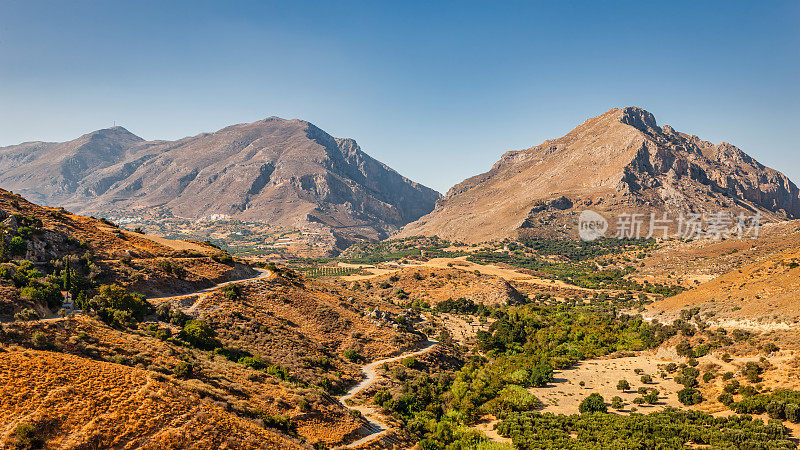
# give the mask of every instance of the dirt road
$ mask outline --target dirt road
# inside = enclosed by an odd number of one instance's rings
[[[376,379],[376,368],[385,363],[397,361],[404,358],[423,354],[433,349],[439,342],[432,340],[427,340],[421,349],[390,358],[374,361],[362,367],[362,371],[364,374],[364,379],[339,399],[343,406],[349,409],[359,411],[362,415],[369,423],[368,434],[360,439],[347,445],[348,448],[356,447],[376,439],[389,430],[389,426],[374,417],[374,408],[367,406],[348,406],[346,402],[351,399],[360,392],[374,383]]]

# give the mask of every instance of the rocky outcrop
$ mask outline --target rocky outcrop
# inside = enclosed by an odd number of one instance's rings
[[[764,166],[730,143],[713,144],[694,136],[678,132],[668,125],[659,126],[651,113],[640,108],[612,109],[584,122],[565,136],[525,150],[506,152],[488,172],[470,178],[453,187],[431,213],[404,227],[399,236],[429,235],[469,242],[515,237],[522,231],[527,235],[554,237],[575,237],[577,217],[581,210],[590,208],[612,217],[620,213],[677,213],[684,211],[699,213],[725,211],[735,214],[760,212],[766,221],[800,218],[800,194],[797,187],[782,173]]]

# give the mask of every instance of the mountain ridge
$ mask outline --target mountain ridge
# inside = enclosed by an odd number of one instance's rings
[[[596,209],[613,217],[625,209],[647,213],[709,212],[714,208],[734,212],[761,213],[768,220],[782,220],[800,217],[800,195],[796,186],[784,174],[764,166],[736,147],[727,143],[715,145],[696,136],[677,132],[668,125],[659,127],[654,115],[639,107],[612,108],[601,115],[586,120],[561,138],[546,140],[540,145],[525,149],[505,152],[489,171],[466,179],[452,187],[431,213],[403,228],[397,237],[432,235],[469,242],[516,237],[521,234],[549,237],[576,237],[577,212],[581,209]]]
[[[64,143],[27,143],[0,148],[0,186],[19,192],[41,204],[63,206],[80,213],[106,214],[119,210],[127,214],[164,213],[189,218],[218,214],[237,219],[262,221],[279,226],[299,228],[322,226],[333,230],[345,242],[386,237],[401,227],[431,211],[440,194],[403,176],[365,153],[353,139],[333,137],[306,120],[271,117],[254,122],[231,125],[211,133],[204,133],[172,141],[147,141],[120,127],[98,130]]]

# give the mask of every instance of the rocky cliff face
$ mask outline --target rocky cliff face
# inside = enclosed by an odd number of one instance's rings
[[[0,148],[0,187],[15,191],[44,204],[63,206],[76,212],[91,214],[143,214],[163,212],[190,219],[218,214],[240,219],[264,221],[272,225],[302,228],[313,223],[329,228],[346,243],[353,240],[383,238],[410,222],[431,211],[440,195],[435,191],[407,179],[362,151],[353,139],[336,139],[307,121],[271,118],[252,123],[236,125],[176,141],[145,141],[120,127],[97,131],[65,143],[36,142]]]
[[[577,214],[584,209],[593,209],[613,218],[620,213],[666,213],[676,215],[680,212],[708,213],[721,211],[752,214],[759,211],[767,221],[800,218],[800,195],[797,187],[783,174],[760,164],[729,142],[715,145],[695,136],[677,132],[667,125],[660,127],[651,113],[636,107],[622,109],[614,109],[586,121],[565,136],[525,150],[507,152],[488,172],[470,178],[451,188],[433,212],[406,226],[399,236],[431,235],[471,242],[517,236],[521,233],[552,237],[576,237]]]

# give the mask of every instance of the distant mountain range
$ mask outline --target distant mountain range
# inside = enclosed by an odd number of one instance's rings
[[[761,215],[771,221],[800,218],[800,194],[796,185],[780,172],[766,167],[729,143],[714,144],[657,124],[652,114],[636,106],[610,110],[579,125],[563,137],[523,150],[507,152],[488,172],[469,178],[451,188],[444,198],[438,193],[406,178],[364,153],[354,140],[334,138],[309,122],[274,117],[174,141],[146,141],[120,127],[96,131],[64,143],[31,142],[0,148],[0,185],[45,205],[62,206],[81,214],[174,216],[190,218],[218,215],[292,228],[323,228],[334,235],[339,250],[356,241],[386,239],[402,228],[398,236],[427,235],[468,242],[477,242],[523,235],[574,239],[579,212],[588,208],[607,216],[611,223],[621,213],[709,213],[723,211]]]
[[[589,119],[562,137],[528,149],[508,152],[487,172],[467,179],[451,188],[431,213],[404,227],[399,236],[426,235],[471,242],[527,235],[549,237],[577,237],[576,225],[581,210],[592,209],[609,218],[613,232],[614,218],[623,213],[656,213],[660,218],[665,211],[674,219],[680,212],[697,213],[729,212],[733,214],[761,214],[765,221],[800,218],[800,197],[797,186],[781,173],[762,165],[730,143],[715,145],[694,136],[678,132],[667,125],[660,127],[651,113],[635,106],[621,109],[612,109],[599,116]]]
[[[81,214],[169,214],[190,219],[221,214],[236,219],[264,221],[272,225],[291,227],[320,226],[331,229],[342,247],[353,241],[385,238],[406,224],[430,212],[441,195],[433,190],[409,180],[362,151],[354,140],[335,138],[308,122],[271,117],[257,122],[230,126],[218,131],[172,141],[146,141],[121,127],[99,130],[65,143],[31,142],[0,148],[0,187],[17,192],[35,202],[51,206],[62,206]]]

